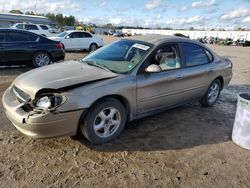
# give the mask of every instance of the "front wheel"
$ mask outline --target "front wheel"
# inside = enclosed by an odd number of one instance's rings
[[[217,79],[215,79],[211,84],[209,87],[208,91],[206,93],[200,101],[200,104],[204,107],[210,107],[214,105],[219,97],[221,89],[222,88],[221,81]]]
[[[127,115],[126,110],[123,104],[122,104],[118,101],[114,99],[105,99],[93,106],[89,111],[87,115],[84,119],[84,120],[80,122],[80,129],[84,136],[91,142],[95,144],[102,144],[110,141],[113,140],[119,136],[123,130],[126,122]]]
[[[97,45],[93,43],[93,44],[90,45],[89,50],[91,52],[95,51],[96,49],[97,51],[98,46]]]
[[[52,62],[50,57],[48,53],[44,52],[37,52],[33,57],[33,63],[34,67],[40,67],[51,64]]]

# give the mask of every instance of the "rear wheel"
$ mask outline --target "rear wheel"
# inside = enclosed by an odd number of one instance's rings
[[[215,79],[209,87],[208,91],[206,93],[200,101],[200,104],[204,107],[210,107],[214,105],[219,97],[222,86],[221,81],[217,79]]]
[[[126,121],[126,111],[124,106],[118,101],[114,99],[105,99],[95,105],[91,108],[86,116],[82,122],[80,122],[80,129],[84,136],[91,142],[95,144],[100,144],[108,142],[115,139],[116,138],[120,135],[124,128]]]
[[[51,64],[52,62],[50,57],[48,53],[44,52],[37,52],[33,57],[33,63],[34,67],[40,67]]]
[[[93,44],[90,45],[89,50],[91,52],[95,51],[96,49],[97,51],[98,46],[97,45],[93,43]]]

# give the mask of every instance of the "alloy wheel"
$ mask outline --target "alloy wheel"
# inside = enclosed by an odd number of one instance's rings
[[[109,137],[114,134],[119,127],[121,123],[121,115],[118,109],[117,109],[113,107],[109,107],[111,108],[106,108],[99,112],[94,121],[94,131],[96,135],[100,137],[105,138]]]
[[[36,64],[40,67],[47,65],[51,64],[50,63],[50,58],[45,54],[42,53],[38,55],[35,59]]]
[[[219,83],[214,82],[209,89],[208,94],[208,99],[209,103],[212,103],[216,101],[219,95],[220,89],[219,85],[217,84]]]

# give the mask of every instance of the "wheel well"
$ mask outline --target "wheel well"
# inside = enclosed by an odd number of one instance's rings
[[[224,80],[222,76],[220,76],[215,79],[218,79],[221,83],[221,89],[223,89],[224,85]]]
[[[48,51],[42,50],[38,50],[40,51],[36,51],[33,55],[34,58],[34,55],[40,52],[44,52],[48,54],[52,61],[53,59],[51,55]]]
[[[91,46],[91,45],[95,44],[98,48],[98,45],[94,42],[90,44],[89,49]]]
[[[40,51],[37,51],[33,54],[32,59],[32,63],[35,55],[36,54],[40,52],[44,52],[47,53],[50,58],[50,59],[52,62],[55,61],[54,59],[48,51],[42,50],[38,50]]]
[[[117,100],[123,104],[126,110],[127,114],[131,113],[130,112],[130,109],[128,101],[123,97],[119,95],[107,95],[109,96],[105,96],[95,101],[91,106],[91,107],[97,103],[101,101],[107,99],[111,99],[109,98]]]

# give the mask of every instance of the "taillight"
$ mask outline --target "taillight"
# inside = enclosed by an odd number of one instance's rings
[[[55,43],[55,46],[61,49],[63,49],[63,45],[60,43]]]

